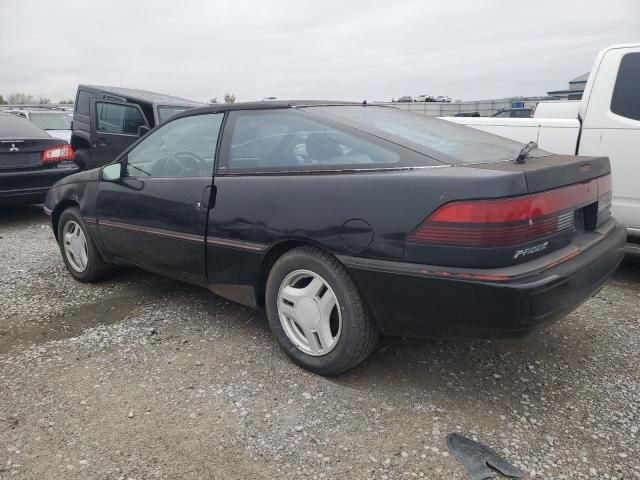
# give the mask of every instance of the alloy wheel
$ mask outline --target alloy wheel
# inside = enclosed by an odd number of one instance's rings
[[[324,356],[333,350],[337,344],[342,330],[342,315],[338,300],[334,292],[326,281],[319,275],[309,270],[295,270],[287,275],[282,282],[279,289],[277,301],[278,315],[285,333],[290,341],[301,351],[311,356]]]
[[[64,226],[63,235],[63,241],[65,254],[68,262],[75,271],[79,273],[83,272],[86,269],[88,261],[88,251],[86,238],[82,229],[78,223],[70,219]]]

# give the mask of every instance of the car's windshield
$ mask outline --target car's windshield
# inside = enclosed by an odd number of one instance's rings
[[[191,108],[190,107],[184,106],[158,106],[158,115],[160,123],[164,123],[170,118]]]
[[[441,161],[451,164],[459,164],[482,163],[516,159],[523,145],[515,141],[443,120],[403,111],[395,108],[375,106],[357,106],[331,106],[307,107],[307,111],[368,132],[390,141],[404,145]],[[530,157],[549,155],[548,152],[537,149],[531,152]]]
[[[54,113],[36,112],[30,114],[30,120],[43,130],[71,130],[71,123],[73,116],[73,114],[69,112],[58,112]]]

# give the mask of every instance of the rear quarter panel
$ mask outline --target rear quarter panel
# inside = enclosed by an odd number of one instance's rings
[[[405,238],[423,219],[442,204],[455,199],[510,196],[527,192],[524,177],[521,173],[491,171],[460,167],[437,167],[418,170],[368,173],[308,174],[220,176],[215,178],[216,202],[209,216],[207,237],[249,242],[264,246],[262,252],[238,252],[223,246],[207,245],[207,265],[210,284],[241,284],[254,286],[259,276],[260,262],[264,255],[280,243],[293,240],[315,245],[337,255],[349,255],[394,260],[403,260]],[[356,252],[345,245],[345,238],[360,233],[342,226],[351,219],[362,220],[371,226],[373,233],[370,244]]]

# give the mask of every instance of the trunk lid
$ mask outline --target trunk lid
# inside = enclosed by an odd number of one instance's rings
[[[592,235],[610,219],[611,187],[610,163],[608,157],[586,157],[550,155],[542,157],[527,158],[523,164],[512,161],[466,165],[464,169],[489,171],[522,175],[527,192],[513,196],[504,196],[497,192],[490,196],[480,195],[471,199],[452,200],[444,203],[408,235],[405,247],[405,259],[412,261],[459,267],[494,268],[519,264],[564,248]]]
[[[66,143],[59,139],[48,137],[49,138],[29,139],[14,139],[0,140],[0,171],[19,169],[40,167],[42,164],[42,152],[48,148],[54,147]]]
[[[606,175],[611,172],[610,163],[608,157],[595,157],[564,155],[549,155],[541,157],[528,157],[523,164],[509,161],[472,165],[466,165],[470,167],[490,170],[516,172],[522,172],[525,177],[529,193],[536,193],[561,187],[585,181]]]

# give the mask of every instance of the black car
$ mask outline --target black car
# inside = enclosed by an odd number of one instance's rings
[[[74,154],[72,148],[63,140],[54,138],[28,120],[12,114],[0,112],[0,205],[27,203],[41,203],[44,199],[48,188],[63,177],[77,172],[78,168],[73,164]]]
[[[493,117],[506,118],[531,118],[533,114],[533,108],[512,108],[510,109],[503,109],[494,114]]]
[[[179,114],[127,149],[113,164],[66,178],[51,189],[45,203],[68,270],[78,281],[89,282],[105,276],[115,264],[133,265],[202,286],[224,297],[255,308],[264,307],[278,343],[295,362],[320,374],[339,374],[367,358],[380,335],[487,337],[520,336],[575,309],[601,287],[622,259],[626,233],[611,216],[610,163],[606,157],[556,156],[485,132],[383,106],[282,101],[210,106]]]
[[[128,88],[92,85],[79,85],[75,100],[71,140],[71,144],[76,153],[76,162],[80,168],[84,169],[97,167],[111,162],[127,147],[150,129],[181,112],[204,104],[196,101],[158,93]]]

